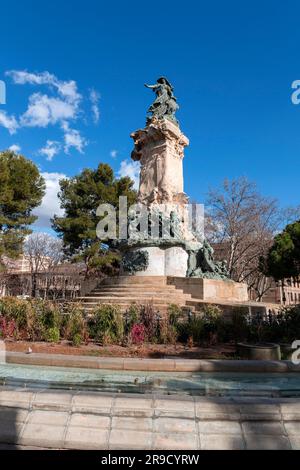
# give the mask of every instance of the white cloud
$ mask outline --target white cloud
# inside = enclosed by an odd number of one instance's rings
[[[37,85],[48,84],[53,83],[54,80],[55,82],[56,77],[48,72],[38,73],[38,74],[25,71],[20,71],[12,70],[6,72],[6,75],[11,77],[16,84],[22,84],[22,85],[27,83]]]
[[[45,155],[49,161],[58,153],[62,147],[66,154],[72,147],[82,154],[88,142],[81,134],[79,130],[74,129],[71,122],[77,120],[82,113],[81,105],[82,97],[78,90],[76,81],[72,80],[66,81],[59,80],[55,75],[47,71],[39,73],[32,73],[25,70],[12,70],[5,73],[10,77],[16,85],[20,85],[47,86],[50,91],[49,94],[38,92],[33,93],[29,96],[27,109],[20,117],[18,123],[13,116],[9,117],[3,113],[0,117],[0,124],[7,128],[10,133],[14,133],[18,127],[36,127],[45,128],[51,125],[53,126],[58,125],[64,133],[64,144],[54,141],[47,141],[46,145],[38,151],[40,154]],[[98,104],[101,95],[96,90],[92,89],[89,96],[92,106],[93,119],[95,123],[99,121],[100,115]]]
[[[20,122],[22,126],[29,127],[46,127],[50,124],[54,125],[68,119],[75,119],[77,114],[77,104],[71,103],[58,98],[49,97],[48,95],[43,95],[39,93],[35,93],[29,97],[29,102],[27,111],[21,116]]]
[[[78,92],[77,84],[74,80],[66,81],[61,81],[54,75],[48,72],[36,73],[31,73],[27,71],[19,71],[13,70],[5,73],[10,76],[15,84],[21,85],[28,84],[41,86],[46,85],[51,89],[56,91],[56,96],[51,96],[38,92],[32,94],[29,98],[27,110],[20,116],[20,125],[24,127],[40,127],[45,128],[51,125],[59,125],[64,130],[65,149],[67,152],[71,146],[82,152],[86,142],[84,138],[80,136],[79,132],[69,128],[69,121],[78,119],[82,97]],[[57,153],[57,144],[54,148],[53,142],[49,151],[49,145],[39,151],[50,159]],[[96,91],[93,95],[93,99],[97,101]]]
[[[68,100],[68,102],[73,103],[78,103],[81,101],[82,97],[78,92],[77,88],[77,84],[75,80],[72,80],[68,81],[57,81],[56,85],[60,94]]]
[[[34,215],[38,216],[38,220],[34,223],[36,227],[42,227],[47,228],[51,227],[50,218],[53,218],[54,215],[62,216],[64,212],[60,207],[60,202],[57,195],[60,189],[59,182],[62,179],[66,178],[66,175],[61,173],[54,173],[44,172],[40,174],[44,177],[46,184],[46,192],[41,205],[34,211]]]
[[[90,92],[90,100],[92,104],[91,108],[92,110],[93,118],[96,125],[99,121],[100,117],[100,112],[99,108],[98,103],[100,99],[100,95],[96,90],[92,89]]]
[[[5,111],[0,111],[0,126],[1,126],[7,129],[11,135],[16,133],[17,130],[19,126],[17,121],[15,117],[13,115],[9,116]]]
[[[62,129],[63,129],[65,133],[64,136],[64,143],[65,141],[64,149],[65,153],[69,153],[70,148],[75,148],[78,152],[83,153],[84,149],[88,142],[86,140],[80,133],[78,130],[72,129],[69,126],[68,122],[64,122],[62,125]]]
[[[114,149],[112,151],[111,149],[110,155],[112,158],[116,158],[118,154],[118,151]]]
[[[10,146],[9,149],[9,150],[13,152],[18,153],[21,151],[21,147],[17,144],[14,144]]]
[[[41,85],[48,85],[52,86],[57,89],[60,95],[67,99],[67,101],[75,103],[81,100],[81,96],[77,90],[77,85],[74,80],[66,81],[62,81],[58,79],[55,75],[51,74],[47,71],[40,73],[32,73],[25,71],[20,71],[12,70],[6,72],[6,75],[11,77],[15,84],[24,85],[24,84]]]
[[[120,168],[118,172],[118,176],[121,177],[127,176],[131,178],[134,182],[134,188],[138,190],[139,182],[140,163],[136,161],[124,160],[122,162],[121,160]]]
[[[39,154],[42,155],[46,156],[46,158],[48,161],[52,161],[53,157],[57,154],[58,154],[61,148],[61,144],[59,142],[50,140],[46,140],[46,145],[39,150]]]

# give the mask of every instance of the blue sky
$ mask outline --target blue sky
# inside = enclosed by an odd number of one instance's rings
[[[192,199],[203,203],[208,188],[219,185],[225,177],[234,178],[243,175],[256,182],[263,195],[277,198],[282,206],[298,205],[300,180],[299,162],[300,150],[300,107],[291,103],[292,81],[300,79],[299,40],[300,3],[296,1],[222,1],[148,2],[126,1],[103,2],[98,0],[41,2],[34,0],[12,1],[1,4],[0,53],[0,80],[5,80],[7,91],[7,104],[0,106],[0,149],[16,145],[21,148],[20,152],[37,163],[48,181],[48,193],[40,212],[39,228],[44,229],[51,211],[57,210],[56,192],[59,175],[74,175],[84,167],[95,167],[101,161],[111,164],[117,174],[135,174],[130,159],[132,144],[129,133],[145,125],[146,110],[153,99],[153,93],[143,87],[144,82],[153,83],[159,75],[166,75],[173,84],[180,107],[178,117],[182,130],[190,138],[190,146],[186,151],[184,163],[185,189]]]

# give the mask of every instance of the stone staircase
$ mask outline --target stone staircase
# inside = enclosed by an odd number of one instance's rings
[[[186,307],[188,301],[192,301],[192,296],[186,293],[181,289],[172,284],[168,284],[168,279],[164,276],[149,276],[145,277],[131,276],[122,276],[114,278],[106,278],[93,290],[86,296],[75,299],[82,303],[86,311],[90,312],[96,307],[101,304],[111,304],[120,306],[121,310],[124,311],[134,303],[138,305],[153,304],[154,309],[158,310],[162,313],[166,312],[170,304],[175,304],[182,307]],[[192,306],[188,307],[193,310]]]
[[[166,313],[170,304],[174,304],[188,311],[200,313],[205,305],[216,305],[222,310],[224,317],[230,318],[234,309],[243,307],[248,309],[249,313],[255,314],[260,313],[265,314],[270,309],[276,310],[279,306],[274,305],[249,301],[228,301],[215,298],[207,300],[201,299],[201,290],[193,295],[184,291],[184,286],[179,278],[163,276],[119,276],[104,279],[87,295],[74,299],[82,304],[86,312],[90,313],[98,306],[102,304],[118,305],[123,313],[133,304],[140,305],[152,304],[155,311],[159,311],[162,315]]]

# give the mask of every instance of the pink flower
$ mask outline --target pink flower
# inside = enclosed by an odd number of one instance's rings
[[[5,317],[0,317],[0,331],[2,336],[6,338],[6,337],[10,337],[13,336],[16,330],[16,324],[14,320],[12,320],[8,321]]]
[[[145,328],[143,324],[134,324],[131,330],[131,338],[133,343],[136,344],[140,344],[144,342],[145,338]]]

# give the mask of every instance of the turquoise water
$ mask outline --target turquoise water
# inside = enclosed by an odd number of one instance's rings
[[[0,364],[0,385],[64,389],[69,390],[84,390],[103,391],[117,393],[159,393],[172,395],[177,394],[217,396],[282,396],[291,397],[300,396],[300,373],[238,373],[226,372],[206,373],[162,372],[137,372],[54,367],[18,365],[14,364]]]

